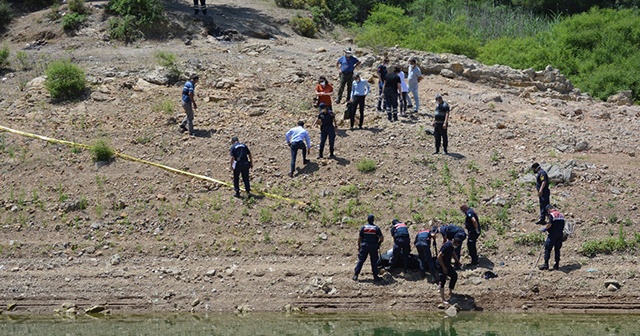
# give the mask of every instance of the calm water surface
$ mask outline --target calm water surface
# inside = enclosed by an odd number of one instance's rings
[[[159,315],[137,316],[111,316],[96,318],[82,316],[75,318],[53,317],[33,317],[0,315],[0,335],[36,335],[59,336],[89,335],[93,336],[112,335],[152,335],[156,336],[175,335],[245,335],[249,336],[268,335],[355,335],[359,336],[372,335],[378,336],[461,335],[575,335],[586,336],[609,335],[640,335],[640,315],[537,314],[475,313],[462,313],[454,318],[444,317],[442,313],[315,314],[287,315],[283,314],[256,314],[242,316],[230,315]]]

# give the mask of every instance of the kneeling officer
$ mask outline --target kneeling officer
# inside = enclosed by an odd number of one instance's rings
[[[390,263],[391,267],[395,267],[398,262],[399,257],[401,254],[402,258],[403,273],[406,273],[409,259],[410,249],[410,237],[407,225],[403,223],[396,219],[392,220],[391,234],[394,240],[393,255]]]

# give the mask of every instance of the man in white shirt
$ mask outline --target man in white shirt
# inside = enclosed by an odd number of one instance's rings
[[[408,103],[407,107],[413,107],[415,113],[419,111],[419,106],[418,85],[419,81],[421,81],[423,77],[420,69],[417,65],[415,59],[411,59],[409,62],[408,77],[407,79],[408,83],[408,91],[412,94],[416,104],[412,104],[408,94],[407,97]]]
[[[292,178],[295,170],[295,163],[297,156],[298,149],[302,149],[303,159],[303,164],[309,163],[310,161],[306,159],[306,155],[310,153],[311,144],[309,135],[306,129],[304,129],[304,121],[298,121],[297,126],[289,130],[285,135],[286,141],[291,150],[291,158],[290,171],[289,176]]]

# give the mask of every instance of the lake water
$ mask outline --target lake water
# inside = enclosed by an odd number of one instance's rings
[[[71,318],[59,316],[49,317],[35,317],[0,315],[0,335],[36,335],[59,336],[89,335],[94,336],[111,335],[152,335],[156,336],[197,335],[237,335],[241,336],[276,335],[302,335],[306,336],[327,335],[387,336],[456,335],[567,335],[591,336],[608,335],[640,335],[640,315],[547,314],[481,313],[462,313],[453,318],[444,317],[443,313],[303,314],[296,315],[251,313],[243,316],[226,314],[192,315],[110,316],[97,318],[82,316]]]

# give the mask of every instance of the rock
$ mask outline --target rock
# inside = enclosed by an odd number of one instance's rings
[[[443,303],[439,303],[437,307],[439,308],[437,309],[445,309],[446,307],[447,306]]]
[[[479,277],[475,277],[475,276],[469,279],[472,284],[475,285],[480,285],[483,281],[483,279]]]
[[[13,212],[17,212],[19,209],[17,205],[13,205],[12,207],[11,205],[10,211]]]
[[[72,308],[68,308],[65,312],[66,314],[75,315],[77,313],[77,309],[74,307],[70,307]]]
[[[85,310],[85,313],[88,314],[95,314],[103,312],[106,308],[104,306],[96,305],[98,306],[93,306]]]
[[[457,77],[457,75],[452,71],[448,69],[443,69],[440,71],[440,75],[447,78],[452,78],[452,79]]]
[[[85,252],[90,254],[94,253],[96,249],[95,248],[94,246],[87,246],[89,247],[85,248]]]
[[[604,283],[606,287],[608,287],[612,285],[616,287],[616,289],[622,288],[620,282],[614,279],[606,279]]]
[[[98,222],[95,222],[90,225],[91,229],[96,230],[100,229],[102,227],[102,223]]]
[[[501,102],[503,101],[500,95],[499,94],[491,93],[486,93],[488,94],[483,94],[481,98],[484,103],[495,102]]]
[[[118,265],[121,263],[121,256],[120,258],[119,254],[116,254],[112,256],[110,260],[110,264],[113,265],[113,266]]]
[[[585,141],[579,141],[575,146],[575,151],[580,152],[585,151],[589,149],[589,144]]]
[[[210,276],[211,277],[216,275],[216,270],[214,269],[210,270],[208,270],[205,274],[206,276]]]
[[[156,199],[164,202],[165,200],[166,202],[167,197],[166,199],[166,195],[162,194],[158,194],[156,197]]]
[[[607,102],[615,104],[619,106],[625,105],[629,106],[633,105],[633,101],[632,90],[625,90],[613,95],[608,97]]]
[[[10,303],[9,305],[8,303],[6,310],[9,311],[13,311],[17,306],[17,304],[15,303]]]
[[[607,286],[607,290],[611,292],[614,292],[618,290],[618,287],[614,286],[616,285],[611,284]]]
[[[515,134],[512,132],[506,132],[504,135],[504,139],[513,139],[515,138]]]
[[[319,235],[319,239],[323,240],[327,240],[328,239],[328,235],[325,233],[320,233]]]
[[[505,126],[504,122],[500,121],[499,120],[496,124],[496,128],[498,129],[502,129],[506,128],[506,124]]]
[[[446,315],[453,317],[457,316],[457,314],[458,312],[456,307],[455,306],[451,306],[445,310]]]
[[[227,268],[225,271],[226,275],[231,276],[233,275],[234,271],[234,269],[232,268]]]
[[[320,48],[316,48],[315,51],[317,53],[322,53],[327,52],[327,49],[323,47],[318,47]]]
[[[195,307],[199,305],[200,304],[200,300],[196,298],[196,299],[191,302],[191,307]]]

